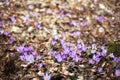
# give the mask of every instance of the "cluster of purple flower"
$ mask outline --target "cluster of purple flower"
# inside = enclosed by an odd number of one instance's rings
[[[26,24],[26,25],[30,25],[31,23],[29,16],[25,16],[24,15],[23,20]],[[38,22],[40,21],[34,21],[34,24],[32,24],[40,30],[42,29],[42,27],[40,23]],[[34,13],[30,12],[31,16],[35,17],[36,19],[39,15],[39,13]],[[30,7],[31,7],[31,6],[30,5]]]
[[[83,26],[88,26],[88,22],[87,21],[79,22],[76,20],[71,20],[70,24],[78,27]]]
[[[75,62],[82,61],[83,59],[84,58],[79,56],[84,52],[87,53],[88,50],[90,51],[90,55],[92,55],[92,57],[91,58],[87,57],[88,61],[88,63],[94,65],[92,64],[98,63],[104,58],[106,58],[107,54],[107,49],[105,45],[104,47],[104,45],[99,48],[101,49],[98,49],[96,44],[92,44],[92,49],[91,49],[89,50],[88,47],[82,43],[82,42],[78,40],[76,43],[77,50],[74,50],[76,49],[72,46],[73,44],[69,42],[65,42],[65,41],[61,39],[60,42],[60,43],[62,46],[63,51],[60,52],[54,51],[51,53],[55,58],[58,62],[62,62],[63,61],[68,59],[66,58],[73,58],[71,59]],[[117,62],[117,64],[120,60],[120,58],[114,56],[112,52],[109,56],[111,58],[115,61],[113,62]],[[98,67],[98,72],[102,72],[103,70],[103,68],[102,67]],[[52,43],[54,46],[57,42],[55,38],[52,42]],[[115,73],[116,77],[117,76],[119,75],[116,73],[120,73],[120,69],[118,72],[118,69]]]
[[[61,62],[68,58],[68,57],[73,59],[74,62],[82,61],[82,57],[79,56],[80,53],[84,51],[84,53],[87,49],[88,48],[84,45],[80,43],[82,42],[78,41],[77,42],[77,51],[74,50],[76,49],[72,46],[73,44],[69,42],[65,42],[64,40],[60,40],[60,44],[62,45],[63,51],[59,52],[55,51],[52,52],[52,55],[56,58],[58,62]],[[52,42],[52,44],[53,44],[53,43]]]
[[[25,61],[29,63],[33,63],[35,60],[39,60],[41,58],[40,55],[36,55],[38,54],[34,51],[32,46],[26,46],[22,45],[18,47],[16,47],[16,50],[20,53],[21,53],[20,59],[22,60],[20,61]]]
[[[116,63],[120,62],[120,58],[116,57],[115,57],[113,53],[112,53],[108,56],[114,60],[114,62],[118,62]]]
[[[101,51],[97,51],[97,49],[96,44],[92,44],[91,54],[93,54],[91,59],[89,59],[89,64],[94,64],[95,62],[99,62],[100,61],[102,57],[106,57],[107,53],[107,50],[105,46],[101,46]]]
[[[72,32],[71,35],[72,36],[78,36],[82,33],[79,31],[74,31],[76,32]]]
[[[93,44],[92,46],[94,51],[92,51],[92,50],[90,51],[94,53],[92,59],[89,59],[89,64],[94,64],[95,62],[99,62],[102,58],[103,56],[105,58],[107,55],[107,50],[105,46],[101,46],[101,50],[103,51],[97,51],[96,44]],[[109,57],[112,59],[113,59],[113,61],[117,63],[120,62],[120,58],[119,57],[115,57],[113,53],[110,53]],[[115,74],[116,76],[120,76],[120,69],[115,69]],[[102,67],[98,67],[98,72],[102,72],[103,70],[103,68]]]
[[[71,20],[70,24],[78,27],[83,26],[88,26],[89,25],[87,21],[79,22],[76,20]],[[96,20],[99,22],[102,22],[106,19],[102,16],[97,16]]]
[[[8,32],[5,31],[0,28],[0,34],[7,36],[8,36]]]
[[[76,44],[77,49],[75,52],[75,48],[71,45],[73,44],[69,42],[65,42],[64,40],[60,40],[60,44],[62,45],[63,51],[61,52],[53,51],[53,53],[52,53],[55,58],[56,58],[58,62],[60,62],[69,57],[71,58],[76,62],[80,61],[83,59],[78,55],[81,54],[82,52],[86,52],[88,48],[86,48],[88,47],[80,42],[82,41],[77,41]],[[96,44],[92,44],[91,55],[92,53],[92,57],[93,58],[89,59],[89,64],[94,64],[95,62],[99,62],[100,61],[102,57],[106,57],[107,53],[107,50],[105,46],[101,46],[101,51],[97,51],[97,49]],[[57,44],[56,40],[53,40],[52,42],[53,46],[56,42]],[[114,56],[114,60],[119,61],[117,59],[119,58],[115,57]]]

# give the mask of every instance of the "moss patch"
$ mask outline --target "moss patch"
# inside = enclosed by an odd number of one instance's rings
[[[120,56],[120,40],[118,41],[110,42],[108,45],[108,53],[112,53],[116,56]]]

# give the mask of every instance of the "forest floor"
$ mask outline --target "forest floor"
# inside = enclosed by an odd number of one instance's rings
[[[120,16],[120,0],[0,0],[0,80],[58,80],[119,80],[120,74]],[[116,48],[112,48],[114,44]]]

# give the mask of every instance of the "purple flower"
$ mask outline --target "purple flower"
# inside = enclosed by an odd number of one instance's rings
[[[71,13],[67,13],[66,16],[71,17]]]
[[[29,49],[26,45],[23,50],[25,51],[23,52],[28,52],[29,50]]]
[[[40,24],[37,22],[35,22],[34,25],[37,26]]]
[[[72,32],[71,35],[72,36],[78,36],[82,33],[79,31],[74,31],[76,32]]]
[[[34,24],[38,29],[42,29],[42,26],[37,22],[34,23]]]
[[[26,25],[29,25],[30,24],[30,20],[28,18],[26,21]]]
[[[115,57],[113,53],[112,52],[109,56],[111,57],[109,58],[114,58]]]
[[[80,54],[81,54],[82,50],[83,49],[77,49],[77,53]]]
[[[32,55],[36,56],[34,55],[38,54],[34,51],[32,53]],[[33,46],[32,49],[28,50],[31,51],[33,50]],[[30,45],[30,47],[31,47],[31,46]]]
[[[78,39],[76,43],[78,44],[81,44],[81,41],[79,40]]]
[[[80,43],[82,42],[77,41],[77,53],[81,53],[81,52],[86,50],[86,47],[85,46]]]
[[[24,48],[24,52],[26,52],[33,51],[33,47],[31,46],[25,46]]]
[[[99,22],[102,22],[106,19],[102,16],[99,16],[96,18]]]
[[[26,46],[22,45],[18,47],[16,47],[16,50],[20,53],[26,54],[24,53],[28,52],[27,53],[31,51],[33,51],[33,47],[31,46]],[[35,52],[32,52],[33,55],[35,55]]]
[[[89,59],[89,64],[94,64],[95,62],[93,59]]]
[[[107,54],[107,50],[105,48],[104,50],[102,50],[101,54],[104,58]]]
[[[66,16],[64,14],[60,14],[60,18],[64,18]]]
[[[15,17],[13,16],[9,18],[12,20],[10,21],[14,22],[15,21]]]
[[[101,56],[101,52],[98,52],[97,50],[96,55]]]
[[[67,55],[61,55],[62,57],[62,59],[66,59],[67,57]]]
[[[52,40],[51,43],[53,45],[54,45],[58,42],[56,40]]]
[[[59,38],[58,34],[57,36],[56,34],[54,37],[55,40],[58,40]]]
[[[88,50],[87,49],[87,48],[84,44],[82,47],[83,52],[84,51]]]
[[[14,41],[14,37],[12,36],[10,36],[9,42],[11,45]]]
[[[115,72],[115,76],[119,77],[120,75],[120,69],[116,69]]]
[[[62,59],[63,59],[67,58],[67,54],[66,56],[62,51],[61,54]]]
[[[8,36],[9,33],[7,32],[2,33],[6,36]]]
[[[56,54],[58,55],[55,55],[55,59],[56,58],[58,62],[62,62],[63,60],[61,55],[60,54]]]
[[[61,46],[62,45],[66,42],[65,41],[61,39],[60,42]]]
[[[60,35],[65,36],[65,32],[61,32],[63,33]]]
[[[66,16],[62,13],[61,13],[56,17],[61,19],[65,17]]]
[[[83,27],[84,26],[88,26],[88,22],[86,21],[84,22],[82,22]]]
[[[34,56],[31,54],[27,55],[24,55],[25,62],[26,61],[29,63],[33,63],[34,61]]]
[[[0,21],[0,26],[3,26],[5,24],[5,20],[1,20],[3,21]]]
[[[25,56],[23,55],[24,56],[20,56],[20,60],[23,61],[25,61]]]
[[[82,45],[81,44],[77,44],[77,48],[80,49],[82,48]]]
[[[74,51],[74,48],[70,46],[69,49],[69,51]]]
[[[42,63],[38,63],[38,67],[39,69],[44,65]]]
[[[96,51],[97,50],[93,49],[91,51],[92,55],[94,53],[96,53]]]
[[[116,57],[114,57],[114,61],[118,63],[120,60],[120,58]]]
[[[29,20],[29,16],[24,16],[22,19],[25,21]]]
[[[65,49],[64,49],[63,53],[66,54],[70,53],[69,52],[69,49],[67,48]]]
[[[46,73],[45,75],[44,73],[43,79],[46,80],[50,80],[51,76],[51,74]]]
[[[36,27],[41,30],[42,28],[42,26],[40,24]]]
[[[103,44],[103,46],[101,46],[101,49],[104,50],[106,48]]]
[[[77,62],[79,61],[79,57],[76,55],[74,55],[73,59],[76,63]]]
[[[92,48],[91,53],[96,53],[97,49],[96,44],[92,44]]]
[[[9,25],[12,25],[14,23],[11,21],[9,21]]]
[[[69,42],[67,42],[66,45],[68,48],[72,48],[72,44]]]
[[[4,34],[4,29],[3,31],[0,27],[0,34]]]
[[[29,51],[33,51],[33,47],[31,46],[27,47],[29,48]]]
[[[52,54],[53,55],[55,56],[59,53],[57,51],[53,51]]]
[[[42,59],[41,58],[41,56],[40,55],[36,55],[35,59],[38,60]],[[33,56],[35,56],[34,54]]]
[[[26,52],[24,52],[23,55],[25,55],[25,56],[29,54]]]
[[[102,67],[98,67],[98,72],[102,73],[101,72],[103,71],[103,68]]]
[[[86,21],[84,22],[83,22],[78,23],[82,26],[88,26],[88,22]]]
[[[64,40],[60,40],[60,44],[61,44],[63,49],[66,49],[67,48],[66,44]]]
[[[76,20],[71,20],[70,24],[72,25],[76,25]]]
[[[97,49],[96,44],[92,44],[92,49]]]
[[[5,4],[5,5],[9,6],[10,5],[10,1],[6,1]]]
[[[69,56],[73,58],[76,54],[74,51],[70,51],[69,54]]]
[[[99,55],[93,55],[93,60],[96,60],[94,61],[99,62],[101,58],[99,58]]]
[[[73,59],[75,62],[82,61],[82,58],[81,58],[76,55],[74,55]]]
[[[32,9],[31,10],[35,7],[32,5],[28,5],[28,9]]]
[[[20,53],[24,53],[24,46],[23,45],[19,47],[16,47],[16,50]]]

